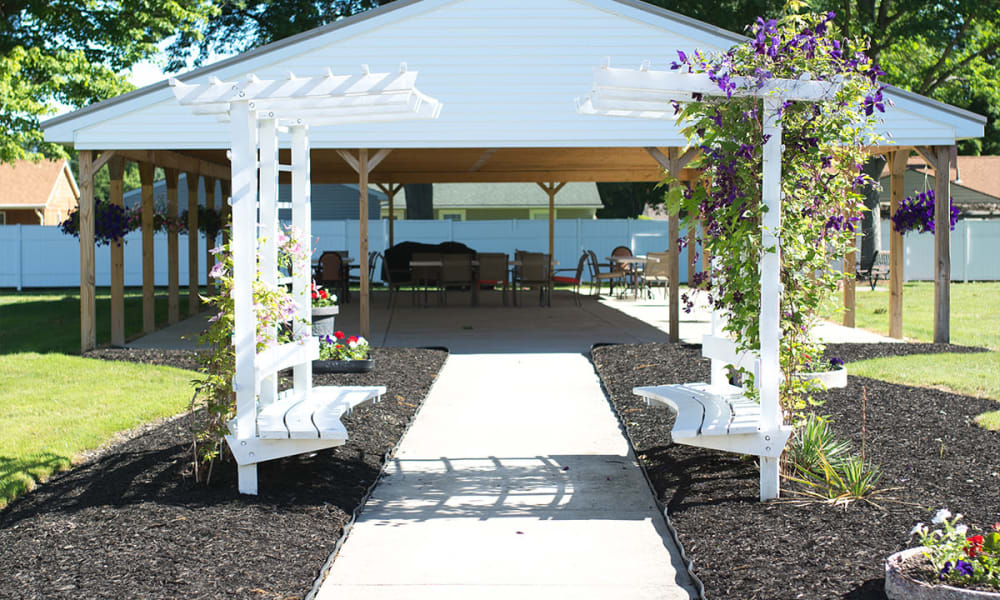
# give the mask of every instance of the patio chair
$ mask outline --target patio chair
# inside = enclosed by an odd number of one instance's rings
[[[369,282],[374,281],[374,277],[378,260],[382,257],[381,253],[374,251],[369,251],[368,265],[369,275]],[[360,275],[350,275],[348,280],[349,284],[354,284],[356,283],[360,285]],[[361,265],[349,265],[349,271],[357,269],[360,270]]]
[[[494,288],[499,285],[502,285],[502,298],[504,307],[508,304],[507,296],[508,280],[508,255],[505,253],[478,253],[477,258],[479,263],[478,274],[478,284],[480,287],[485,286],[491,286]]]
[[[669,281],[669,262],[670,252],[665,252],[659,253],[651,252],[647,254],[647,262],[644,269],[639,276],[640,282],[645,288],[650,298],[652,298],[652,287],[655,285],[662,285],[664,292],[664,300],[666,300],[667,294],[667,288]]]
[[[600,289],[602,281],[608,281],[609,287],[609,295],[613,295],[614,282],[620,280],[624,282],[626,275],[624,271],[618,268],[619,265],[612,263],[600,263],[592,250],[587,251],[591,259],[591,277],[592,283],[596,285],[596,293],[600,296]],[[601,267],[609,267],[609,272],[601,272]]]
[[[414,284],[414,294],[419,293],[419,288],[423,290],[424,302],[425,307],[428,301],[428,296],[427,292],[429,288],[433,288],[437,289],[439,293],[443,295],[443,289],[441,285],[442,266],[414,266],[411,271],[411,280]],[[414,262],[431,262],[442,263],[442,253],[414,252],[411,259]],[[416,303],[416,296],[414,296],[414,303]]]
[[[581,256],[575,269],[569,268],[555,269],[553,273],[566,272],[574,272],[573,277],[567,276],[553,275],[552,280],[554,284],[566,284],[574,286],[574,301],[577,306],[582,306],[582,302],[580,298],[580,289],[584,268],[590,259],[589,255],[585,250]]]
[[[447,291],[449,287],[459,287],[463,289],[468,287],[473,296],[475,295],[472,289],[474,276],[472,262],[472,255],[464,253],[460,254],[442,254],[442,262],[440,283],[445,304],[447,304]],[[469,303],[475,303],[471,299]]]
[[[539,290],[539,299],[540,305],[551,306],[551,259],[548,254],[524,252],[517,255],[520,265],[516,271],[516,279],[514,283],[515,305],[517,305],[521,289],[525,287]]]
[[[346,303],[350,303],[347,274],[341,253],[334,251],[324,251],[320,257],[317,266],[315,278],[318,283],[323,286],[337,291],[338,298],[339,302]]]

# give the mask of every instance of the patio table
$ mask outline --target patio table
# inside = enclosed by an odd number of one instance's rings
[[[650,261],[655,262],[659,262],[658,258],[648,258],[645,256],[609,256],[606,260],[623,265],[643,265]],[[634,271],[630,272],[634,300],[638,298],[638,273]]]

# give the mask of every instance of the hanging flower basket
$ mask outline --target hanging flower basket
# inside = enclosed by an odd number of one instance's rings
[[[339,306],[314,307],[312,309],[312,334],[316,337],[333,336],[335,329],[335,317],[339,312]]]
[[[885,563],[885,591],[889,600],[1000,600],[1000,593],[975,590],[956,587],[942,584],[932,585],[914,578],[907,574],[909,570],[917,568],[923,558],[924,552],[928,551],[928,547],[917,547],[901,551],[889,556]]]

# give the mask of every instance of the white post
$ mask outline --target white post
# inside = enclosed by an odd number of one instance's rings
[[[16,228],[17,236],[17,243],[16,272],[17,290],[20,291],[23,289],[23,235],[22,224],[17,224]]]
[[[309,249],[308,256],[312,256],[310,185],[310,166],[307,130],[305,125],[291,126],[292,202],[292,225],[299,233],[302,242]],[[309,263],[304,270],[293,270],[293,295],[299,310],[299,315],[305,322],[296,321],[294,325],[296,338],[302,338],[307,334],[311,334],[311,286],[312,276]],[[294,388],[306,394],[312,389],[312,363],[308,361],[293,367]]]
[[[263,119],[258,121],[260,171],[259,172],[259,229],[257,235],[263,240],[260,244],[259,268],[261,272],[261,280],[264,285],[272,288],[277,285],[278,274],[277,260],[278,248],[277,244],[278,222],[277,202],[278,198],[278,146],[276,122],[272,119]],[[259,400],[261,406],[266,406],[276,401],[278,388],[277,373],[272,373],[261,381]],[[273,339],[277,334],[277,325],[268,328],[266,334]]]
[[[253,306],[252,285],[256,275],[257,169],[256,117],[249,107],[247,101],[232,102],[231,113],[232,225],[231,246],[233,261],[234,336],[235,370],[234,385],[237,401],[237,438],[241,444],[256,437],[256,381],[255,374],[256,334],[256,317]],[[238,466],[238,489],[243,494],[257,494],[257,464]]]
[[[780,226],[782,131],[778,114],[783,100],[777,96],[764,96],[763,133],[767,138],[763,151],[762,200],[766,210],[762,219],[762,246],[764,250],[760,263],[761,299],[759,327],[761,364],[759,382],[761,413],[761,429],[765,431],[778,431],[783,421],[779,398],[779,386],[780,302],[781,292],[780,269],[780,241],[777,236]],[[760,500],[777,498],[780,490],[778,458],[760,456]]]

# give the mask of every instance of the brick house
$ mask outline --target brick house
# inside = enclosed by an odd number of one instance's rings
[[[70,212],[78,206],[79,198],[79,189],[66,159],[56,161],[44,160],[36,162],[26,160],[8,164],[0,164],[0,225],[24,224],[29,225],[57,225],[67,217]]]

